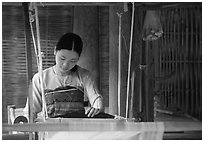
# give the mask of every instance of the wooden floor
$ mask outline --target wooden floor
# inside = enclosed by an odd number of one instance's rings
[[[202,140],[202,131],[192,131],[188,130],[190,131],[173,132],[165,132],[163,138],[165,140]],[[172,115],[158,112],[155,119],[153,120],[156,122],[162,122],[160,121],[165,122],[169,121],[172,122],[170,121],[181,122],[195,122],[199,123],[202,122],[194,118],[187,115]]]
[[[195,118],[189,116],[181,115],[174,115],[162,113],[158,112],[156,115],[156,118],[153,120],[156,122],[164,121],[162,122],[169,121],[182,121],[180,122],[189,121],[200,121],[195,119]]]

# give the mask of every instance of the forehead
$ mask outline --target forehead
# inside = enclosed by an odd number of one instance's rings
[[[78,59],[79,57],[78,53],[74,51],[63,49],[58,51],[57,52],[57,56],[63,56],[67,59]]]

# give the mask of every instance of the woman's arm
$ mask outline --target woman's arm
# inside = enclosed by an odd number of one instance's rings
[[[88,117],[92,117],[103,111],[103,99],[98,90],[98,87],[96,86],[96,82],[93,76],[91,76],[91,74],[87,71],[84,77],[83,82],[85,94],[86,94],[88,98],[91,105],[91,107],[86,110],[86,115],[87,113]]]
[[[33,106],[32,110],[34,117],[35,120],[37,117],[37,113],[41,112],[42,108],[42,100],[40,87],[40,83],[39,74],[37,74],[39,73],[35,74],[32,80],[32,85],[33,89],[32,87],[33,97],[33,103],[32,107]]]
[[[31,83],[30,82],[29,89],[29,94],[30,92],[29,96],[31,97],[27,98],[26,103],[24,110],[24,116],[28,118],[29,118],[29,107],[31,106],[30,112],[31,111],[32,111],[33,119],[34,121],[37,117],[37,113],[41,111],[41,92],[39,88],[40,88],[39,85],[40,87],[39,82],[38,75],[34,75],[34,76]],[[33,99],[31,100],[29,102],[29,99]],[[33,96],[30,96],[31,95]]]
[[[94,100],[94,105],[93,106],[88,108],[85,113],[85,115],[86,113],[88,117],[93,117],[95,115],[99,114],[99,113],[104,111],[102,105],[103,107],[102,103],[103,105],[102,98],[103,97],[98,97],[100,98],[96,98],[95,102]]]

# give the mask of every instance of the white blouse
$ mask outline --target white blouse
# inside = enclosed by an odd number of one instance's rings
[[[56,74],[55,70],[53,65],[52,67],[48,68],[43,71],[43,82],[44,90],[53,90],[60,87],[71,86],[77,87],[82,89],[84,92],[84,101],[87,101],[88,99],[92,107],[99,109],[103,109],[102,96],[100,95],[94,79],[89,71],[79,66],[77,66],[77,71],[73,72],[70,72],[67,76],[63,76]],[[42,100],[41,93],[42,95],[40,84],[40,77],[39,73],[36,73],[33,78],[32,82],[33,86],[33,103],[34,107],[32,111],[36,114],[42,111]]]

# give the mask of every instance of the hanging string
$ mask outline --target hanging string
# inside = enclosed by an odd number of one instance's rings
[[[43,73],[42,60],[42,56],[43,56],[41,51],[40,40],[40,31],[39,24],[38,13],[37,4],[35,3],[31,3],[30,6],[31,11],[30,18],[31,32],[33,40],[35,51],[36,56],[37,60],[38,70],[40,77],[40,87],[42,94],[41,93],[42,97],[42,106],[43,120],[45,121],[48,117],[46,105],[44,90],[43,79]],[[32,22],[33,22],[35,21],[36,26],[37,42],[37,47],[36,45],[33,29]]]
[[[126,121],[128,117],[129,103],[129,96],[130,82],[130,75],[131,63],[132,49],[132,42],[133,34],[134,20],[134,12],[135,14],[134,9],[134,1],[132,4],[132,15],[131,24],[131,28],[130,43],[129,55],[128,68],[128,76],[127,80],[128,78],[127,83],[127,91],[126,106]]]
[[[42,110],[44,117],[44,121],[47,117],[48,119],[46,104],[44,91],[43,80],[43,74],[42,59],[42,55],[40,43],[40,29],[39,25],[38,12],[37,5],[35,2],[34,4],[35,13],[36,25],[37,40],[38,48],[39,64],[39,68],[40,80],[42,100]]]

